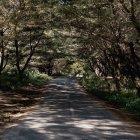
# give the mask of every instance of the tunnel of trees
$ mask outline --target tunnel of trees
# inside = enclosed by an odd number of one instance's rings
[[[86,89],[93,90],[101,90],[107,92],[112,92],[115,94],[129,93],[129,96],[135,96],[137,101],[136,103],[140,105],[140,98],[139,100],[140,92],[140,0],[0,0],[0,88],[14,88],[18,85],[21,85],[32,82],[35,76],[40,76],[47,79],[50,75],[67,75],[80,77],[80,82]]]

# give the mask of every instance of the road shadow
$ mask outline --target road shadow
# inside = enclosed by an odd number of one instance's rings
[[[90,98],[84,92],[80,90],[80,86],[76,83],[74,79],[66,78],[58,78],[49,82],[47,92],[47,96],[42,102],[39,108],[34,111],[28,116],[22,120],[13,128],[6,131],[4,136],[2,140],[139,140],[140,138],[134,131],[134,130],[124,123],[118,117],[113,114],[103,106],[97,101]]]

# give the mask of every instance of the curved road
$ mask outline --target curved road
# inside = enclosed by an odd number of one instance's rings
[[[48,87],[45,92],[47,91],[47,97],[38,108],[25,117],[15,126],[6,131],[3,136],[2,140],[140,140],[140,136],[137,135],[132,128],[128,127],[122,120],[106,108],[104,106],[100,105],[98,101],[92,99],[88,96],[82,91],[81,91],[79,86],[74,79],[63,77],[65,78],[58,78],[50,81]]]

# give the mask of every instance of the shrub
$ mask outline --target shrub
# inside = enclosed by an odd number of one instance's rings
[[[44,73],[40,73],[38,70],[32,69],[27,71],[26,72],[26,78],[25,83],[36,85],[41,85],[45,83],[50,79],[51,79],[51,77]]]
[[[125,108],[127,103],[128,103],[130,99],[126,97],[122,96],[124,95],[118,94],[113,94],[112,96],[108,96],[108,101],[115,105],[117,105],[117,106]]]
[[[37,70],[28,70],[26,71],[24,76],[23,83],[20,83],[18,76],[15,72],[13,73],[14,70],[12,68],[10,72],[9,68],[8,70],[3,72],[0,78],[1,82],[1,88],[6,89],[13,89],[20,88],[22,86],[30,84],[35,85],[42,85],[46,83],[51,77],[50,78],[47,74],[41,73]]]
[[[126,106],[127,110],[132,111],[130,112],[136,113],[139,117],[140,115],[140,98],[138,98],[128,103],[127,104]]]

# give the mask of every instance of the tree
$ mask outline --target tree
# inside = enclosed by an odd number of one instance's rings
[[[41,40],[41,36],[43,35],[44,28],[42,23],[38,21],[38,20],[42,18],[39,14],[33,2],[29,1],[23,2],[25,1],[15,1],[12,12],[11,17],[9,17],[10,26],[12,34],[13,40],[14,40],[15,54],[16,67],[19,75],[20,81],[22,81],[24,73],[27,68],[30,61],[32,57],[35,52],[35,50],[38,46]]]
[[[90,70],[94,72],[98,69],[99,73],[106,79],[108,76],[112,76],[117,91],[121,91],[121,85],[127,84],[122,82],[127,81],[123,79],[132,80],[136,87],[136,80],[139,76],[139,55],[136,51],[136,47],[140,45],[138,45],[139,36],[135,37],[136,31],[139,32],[139,23],[138,18],[139,8],[136,7],[139,6],[139,2],[134,0],[126,1],[112,1],[108,0],[100,1],[93,1],[89,0],[85,2],[81,0],[74,2],[70,4],[65,5],[59,10],[63,14],[61,22],[63,22],[63,28],[67,27],[72,31],[76,30],[76,34],[74,35],[80,43],[78,51],[79,57],[85,60],[89,66]],[[119,4],[123,4],[121,8]]]

